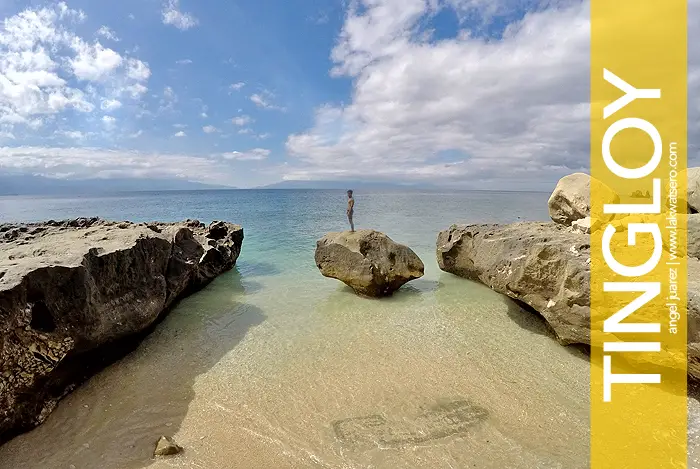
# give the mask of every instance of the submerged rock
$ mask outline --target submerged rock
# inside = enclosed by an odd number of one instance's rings
[[[156,445],[154,453],[154,457],[170,456],[178,454],[184,450],[180,446],[176,444],[172,438],[165,436],[161,436]]]
[[[117,223],[84,218],[70,221],[28,225],[29,231],[21,231],[18,226],[3,226],[6,232],[17,232],[16,236],[0,238],[0,340],[0,442],[43,422],[61,398],[91,374],[126,352],[166,313],[176,300],[202,287],[218,275],[233,267],[241,250],[243,235],[242,227],[228,223],[217,224],[214,237],[205,226],[182,223],[156,223],[139,225],[127,222]]]
[[[409,247],[396,243],[383,233],[371,230],[361,230],[356,232],[329,233],[317,242],[315,260],[318,268],[325,277],[338,279],[352,288],[359,294],[374,297],[389,296],[408,281],[422,277],[424,273],[424,264]]]

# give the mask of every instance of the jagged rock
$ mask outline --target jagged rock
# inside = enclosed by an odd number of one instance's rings
[[[166,313],[176,300],[202,287],[218,275],[233,267],[241,250],[244,230],[239,226],[226,223],[217,225],[217,241],[208,238],[210,231],[204,226],[185,223],[156,223],[140,225],[126,222],[112,223],[92,218],[46,224],[30,224],[27,235],[13,226],[7,232],[17,231],[17,237],[10,240],[0,238],[0,346],[0,441],[40,424],[50,413],[60,399],[79,383],[125,350],[125,343],[135,343]],[[226,228],[226,236],[219,231]]]
[[[377,297],[390,295],[408,281],[422,277],[424,273],[424,265],[418,256],[409,248],[395,242],[383,233],[371,230],[361,230],[356,232],[329,233],[317,242],[315,260],[318,268],[324,276],[340,280],[355,290],[356,293],[367,296]]]
[[[598,196],[605,203],[619,203],[619,197],[609,188],[599,181],[592,179],[588,174],[582,173],[575,173],[562,178],[558,183],[548,202],[550,216],[554,222],[567,226],[571,226],[572,222],[591,216],[590,194],[592,185]]]
[[[159,457],[175,455],[180,453],[184,449],[175,443],[175,442],[172,438],[165,436],[161,436],[156,445],[154,453],[154,457]]]

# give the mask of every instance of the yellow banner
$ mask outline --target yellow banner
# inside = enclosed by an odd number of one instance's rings
[[[591,245],[591,469],[652,469],[687,468],[687,331],[686,327],[687,281],[686,243],[687,87],[687,3],[680,0],[591,0],[591,170],[594,181],[591,185],[592,224]]]

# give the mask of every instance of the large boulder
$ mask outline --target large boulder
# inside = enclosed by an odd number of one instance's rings
[[[615,203],[619,202],[619,197],[608,187],[599,181],[592,179],[588,174],[582,173],[574,173],[563,178],[559,181],[548,202],[550,218],[556,223],[566,226],[571,226],[572,222],[589,217],[591,213],[590,192],[591,194],[591,186],[604,203]]]
[[[590,344],[590,248],[588,236],[552,223],[519,223],[510,225],[486,225],[454,226],[439,234],[437,244],[437,259],[442,270],[482,283],[496,291],[528,305],[544,317],[562,344]],[[688,257],[688,375],[695,380],[700,380],[700,261]],[[674,366],[673,359],[665,364]]]
[[[61,398],[87,377],[127,351],[163,316],[178,299],[204,286],[215,277],[233,267],[239,255],[243,239],[242,227],[226,223],[215,223],[208,227],[199,222],[135,224],[127,222],[116,223],[93,218],[25,225],[0,225],[0,442],[44,422]]]
[[[409,247],[396,243],[383,233],[371,230],[361,230],[354,232],[329,233],[317,242],[315,261],[322,274],[326,277],[338,279],[348,285],[358,294],[374,297],[388,296],[409,281],[424,276],[424,264]]]
[[[552,223],[517,223],[510,225],[486,225],[454,226],[439,234],[437,242],[437,260],[442,270],[482,283],[496,291],[525,303],[540,313],[547,321],[563,344],[590,343],[589,321],[590,317],[590,245],[588,236]]]

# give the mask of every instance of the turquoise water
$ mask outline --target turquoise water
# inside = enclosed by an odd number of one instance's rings
[[[499,222],[547,219],[547,194],[476,192],[377,192],[356,194],[355,227],[377,229],[413,248],[426,264],[426,276],[403,287],[394,297],[382,300],[359,298],[339,282],[321,277],[313,263],[315,241],[328,231],[345,230],[345,192],[291,190],[160,193],[78,198],[0,198],[0,221],[24,221],[98,215],[104,218],[135,220],[223,219],[244,225],[246,239],[237,267],[200,293],[183,301],[137,351],[100,373],[62,402],[44,425],[0,448],[0,468],[41,468],[273,468],[583,468],[588,466],[588,366],[586,357],[555,343],[540,318],[484,287],[439,271],[435,258],[436,233],[454,223]],[[161,435],[172,435],[186,451],[174,459],[153,461],[150,457],[156,440]]]
[[[285,272],[314,271],[313,252],[316,240],[327,232],[348,229],[345,217],[346,197],[344,191],[308,190],[235,190],[231,191],[212,191],[137,193],[97,197],[0,197],[0,221],[31,221],[97,216],[108,219],[139,221],[177,221],[188,218],[209,222],[216,219],[231,221],[243,225],[246,236],[241,264],[260,264],[262,259],[278,259],[285,263]],[[521,220],[547,220],[547,193],[469,192],[387,192],[355,193],[356,204],[355,219],[356,228],[372,228],[385,232],[394,239],[433,257],[437,232],[455,223],[506,223]]]

